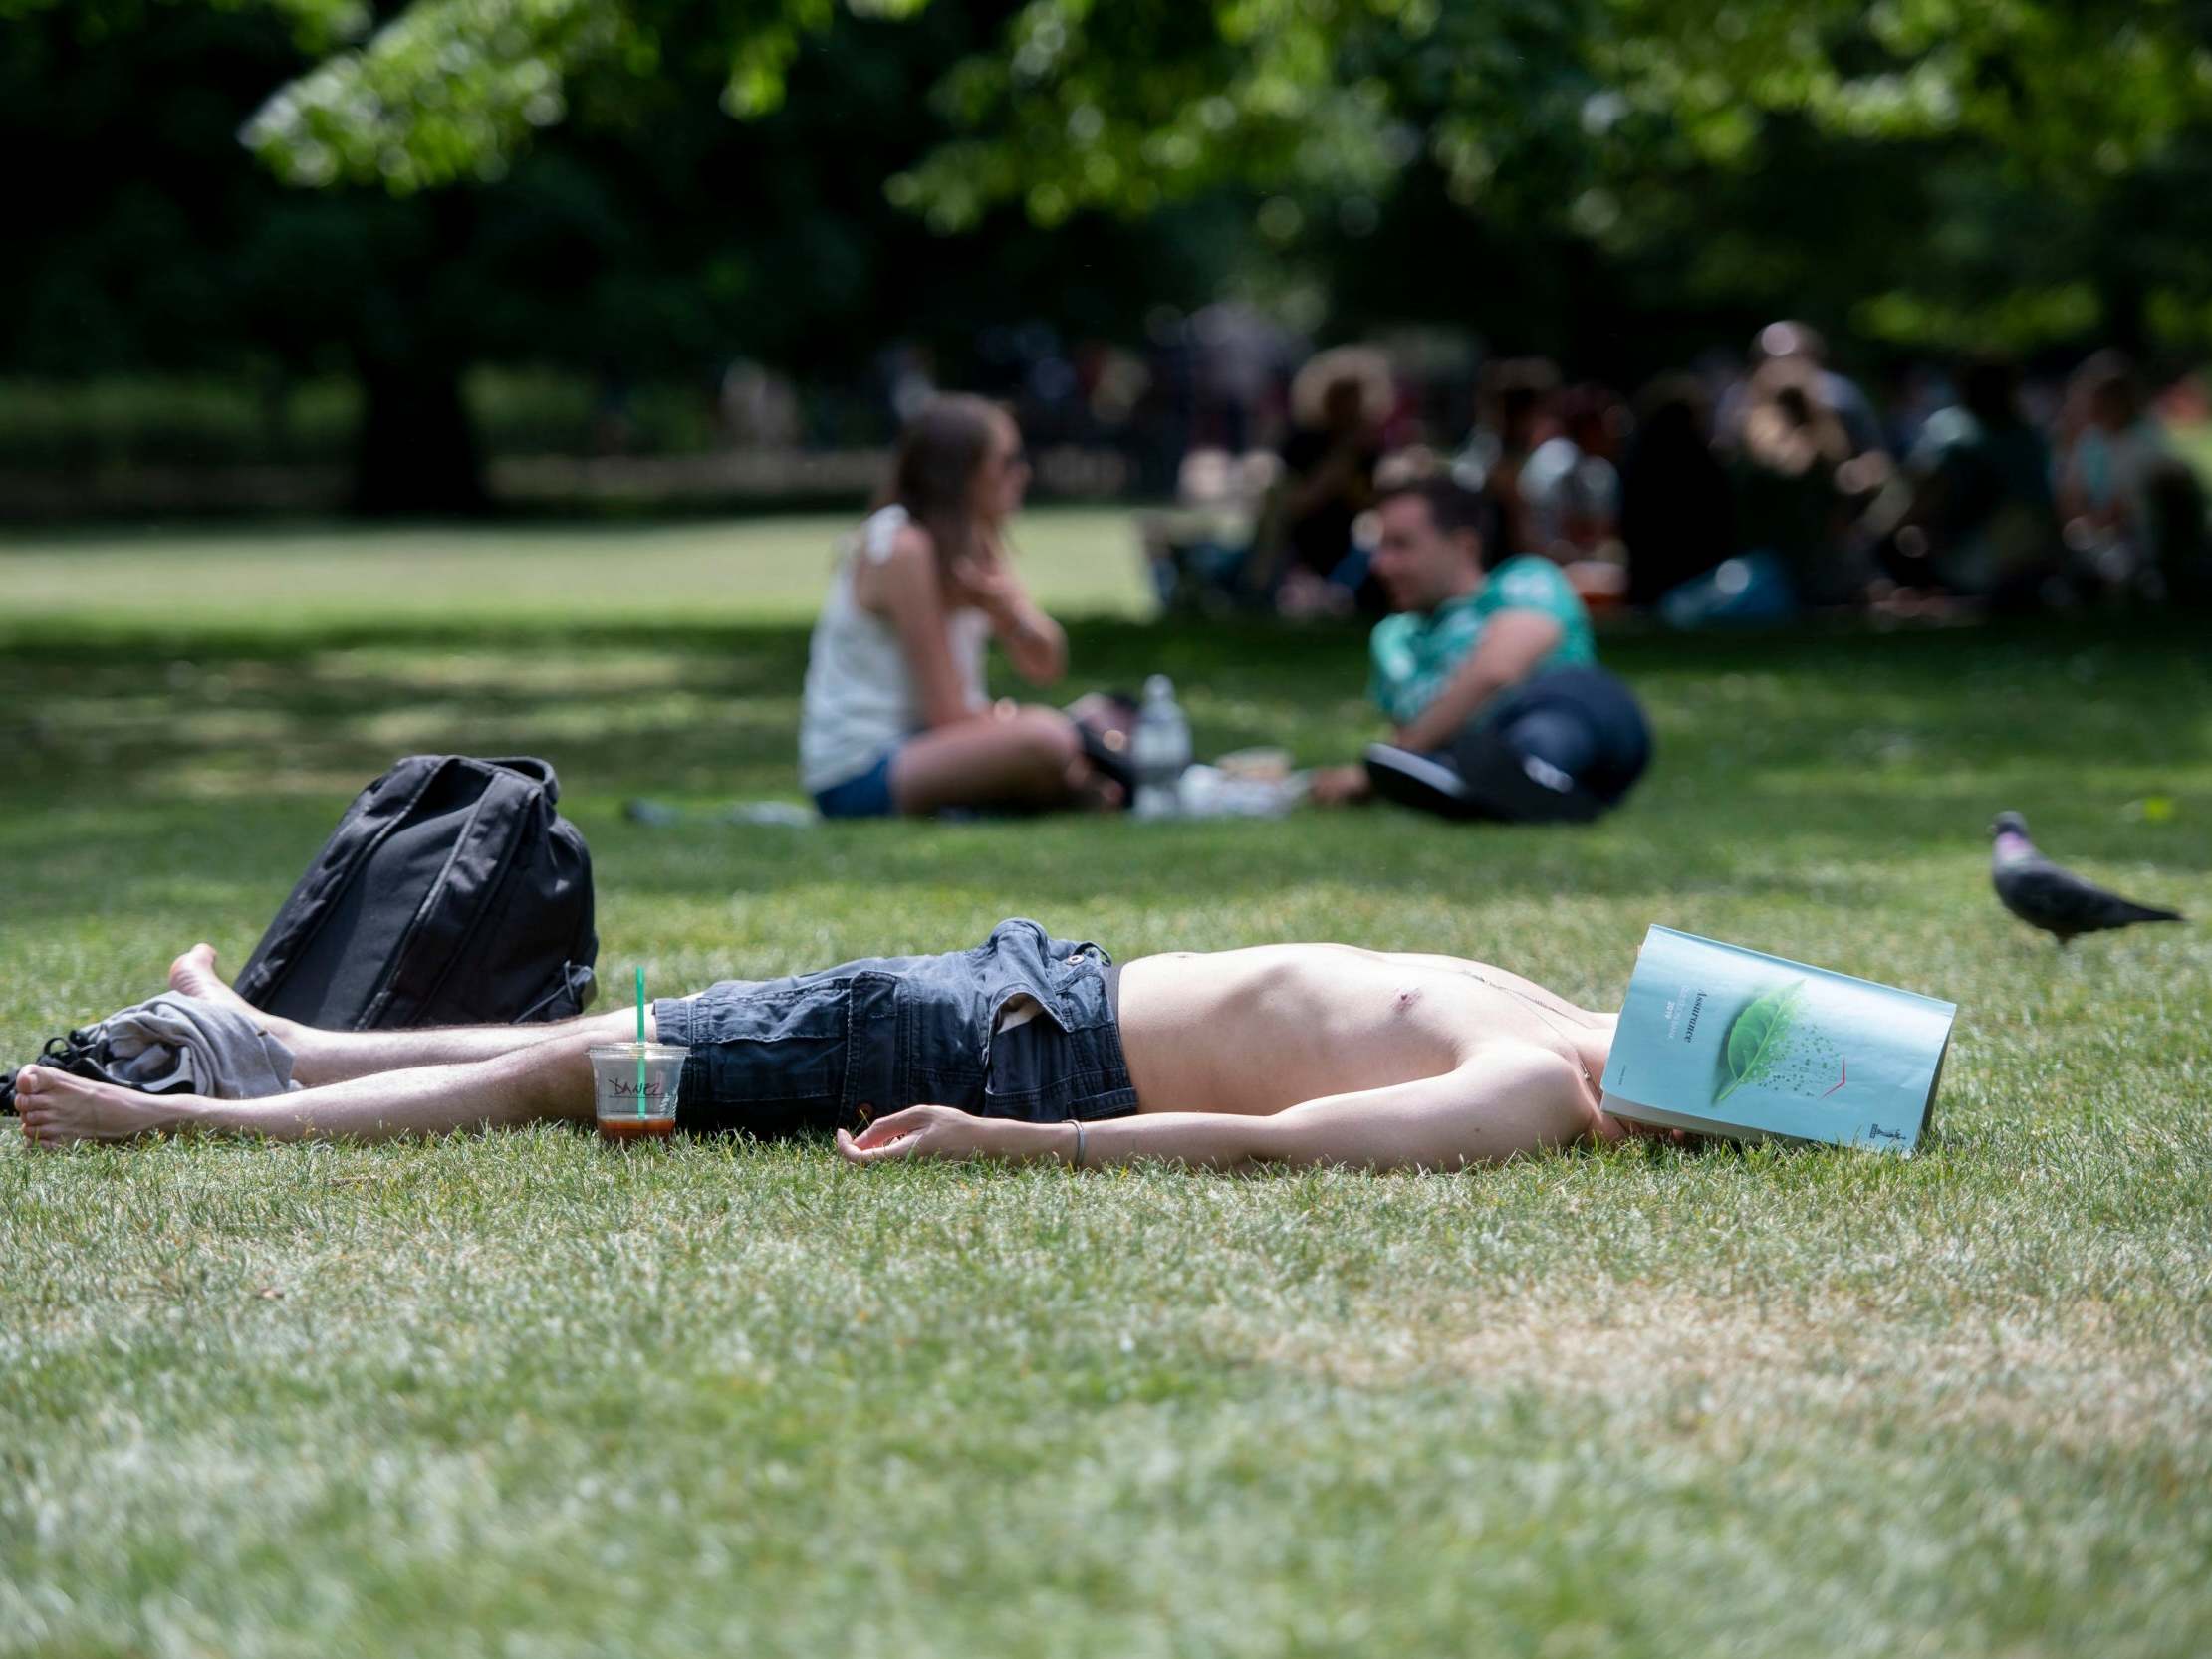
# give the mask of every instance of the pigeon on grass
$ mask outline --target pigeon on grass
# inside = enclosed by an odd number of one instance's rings
[[[1993,836],[1992,881],[1999,898],[2011,913],[2054,936],[2063,950],[2076,935],[2149,922],[2177,922],[2185,919],[2176,911],[2142,905],[2100,888],[2045,857],[2029,838],[2024,818],[2016,812],[2002,812],[1989,828]]]

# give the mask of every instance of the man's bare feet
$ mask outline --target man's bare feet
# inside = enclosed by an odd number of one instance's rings
[[[16,1079],[16,1103],[26,1139],[36,1146],[55,1147],[85,1140],[118,1141],[174,1130],[188,1119],[191,1108],[206,1104],[196,1097],[149,1095],[33,1065],[22,1069]]]
[[[170,989],[184,996],[221,1005],[249,1019],[256,1027],[288,1048],[294,1056],[294,1077],[304,1085],[329,1080],[321,1071],[321,1035],[313,1029],[251,1006],[220,976],[213,946],[202,941],[172,961],[168,977]]]
[[[203,941],[172,961],[167,980],[171,989],[187,997],[219,1004],[250,1019],[257,1029],[276,1038],[299,1055],[308,1034],[300,1025],[251,1006],[219,975],[214,948]]]
[[[168,973],[168,983],[171,989],[187,997],[220,1004],[260,1022],[267,1018],[242,999],[218,973],[214,948],[203,941],[173,960]]]

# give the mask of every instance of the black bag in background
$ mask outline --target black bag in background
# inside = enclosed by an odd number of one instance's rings
[[[1129,748],[1140,707],[1135,699],[1121,692],[1087,693],[1062,710],[1075,725],[1087,758],[1097,772],[1121,788],[1123,810],[1132,805],[1137,785]]]
[[[459,1024],[523,1024],[562,1019],[581,1013],[593,997],[597,943],[589,852],[577,828],[557,814],[558,784],[553,768],[542,760],[417,756],[405,758],[357,797],[260,941],[234,986],[256,1008],[327,1030],[371,1030]]]

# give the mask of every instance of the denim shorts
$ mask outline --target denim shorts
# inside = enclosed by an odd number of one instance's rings
[[[890,781],[891,765],[898,751],[895,746],[885,751],[867,770],[815,793],[814,797],[818,810],[824,818],[868,818],[897,816]]]
[[[689,1047],[679,1091],[678,1126],[695,1131],[741,1130],[763,1137],[850,1128],[913,1104],[937,1102],[983,1116],[1040,1122],[1109,1118],[1133,1113],[1138,1105],[1121,1046],[1108,955],[1094,943],[1054,939],[1035,921],[1010,918],[975,949],[943,955],[864,959],[818,972],[768,981],[723,981],[693,999],[656,1001],[653,1008],[659,1042]],[[1002,1011],[1016,998],[1033,999],[1039,1012],[1003,1034],[996,1030]]]

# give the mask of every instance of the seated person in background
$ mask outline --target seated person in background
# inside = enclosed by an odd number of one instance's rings
[[[1239,579],[1262,507],[1281,476],[1281,460],[1273,451],[1253,450],[1239,457],[1217,447],[1188,450],[1177,469],[1176,500],[1171,508],[1138,513],[1133,520],[1142,550],[1146,577],[1164,610],[1209,613],[1230,610],[1240,597]]]
[[[1665,593],[1719,565],[1737,550],[1735,511],[1728,472],[1712,452],[1706,401],[1698,381],[1689,374],[1669,374],[1653,381],[1639,396],[1639,419],[1622,468],[1620,526],[1627,559],[1629,603],[1654,608]]]
[[[2172,452],[2136,367],[2125,355],[2109,350],[2092,354],[2070,379],[2064,423],[2068,435],[2058,472],[2059,500],[2068,545],[2077,551],[2075,585],[2087,591],[2171,592],[2175,586],[2167,577],[2195,562],[2204,539],[2202,491],[2191,468]]]
[[[1721,449],[1733,451],[1745,441],[1744,427],[1752,408],[1764,398],[1757,382],[1760,372],[1772,363],[1783,363],[1791,377],[1809,383],[1812,397],[1842,425],[1847,458],[1886,455],[1886,440],[1879,417],[1866,393],[1851,379],[1828,366],[1828,343],[1818,330],[1801,321],[1783,320],[1765,325],[1753,339],[1746,359],[1746,378],[1728,388],[1715,415],[1716,438]],[[1880,481],[1874,476],[1862,487],[1871,487]]]
[[[1626,415],[1613,393],[1594,384],[1572,387],[1560,398],[1559,429],[1534,448],[1519,474],[1520,493],[1528,516],[1529,551],[1545,553],[1564,566],[1580,559],[1610,556],[1618,534],[1620,479],[1614,461]]]
[[[901,436],[890,489],[843,559],[810,644],[800,735],[801,781],[827,818],[925,815],[951,807],[1102,807],[1117,804],[1115,788],[1092,774],[1074,723],[1056,709],[991,703],[984,690],[986,642],[995,637],[1022,678],[1041,686],[1059,680],[1066,667],[1066,635],[1028,596],[1009,558],[1003,527],[1021,503],[1029,472],[1019,432],[1006,412],[979,397],[948,394],[926,402]]]
[[[1955,594],[1987,598],[2003,609],[2038,604],[2043,588],[2058,575],[2061,547],[2048,446],[2020,406],[2019,371],[2009,360],[1989,356],[1967,364],[1960,376],[1960,399],[1930,414],[1901,471],[1868,511],[1868,528],[1895,550],[1887,568],[1891,577],[1913,589],[1939,588]]]
[[[1559,369],[1548,357],[1503,358],[1485,365],[1477,395],[1477,422],[1451,469],[1462,482],[1484,491],[1494,504],[1503,537],[1493,544],[1516,552],[1546,551],[1545,530],[1535,520],[1524,492],[1523,473],[1538,451],[1559,434]]]
[[[1282,449],[1282,473],[1261,509],[1240,580],[1246,592],[1292,613],[1349,608],[1366,576],[1352,541],[1354,522],[1374,501],[1374,472],[1383,450],[1382,430],[1395,396],[1387,361],[1370,350],[1347,346],[1317,355],[1302,367],[1291,388],[1295,428]]]
[[[1535,447],[1518,473],[1517,485],[1524,514],[1522,551],[1542,553],[1561,566],[1578,595],[1593,609],[1610,609],[1623,601],[1626,586],[1625,560],[1620,541],[1620,475],[1614,463],[1628,415],[1615,394],[1600,385],[1587,384],[1571,388],[1559,397],[1558,430]]]
[[[1497,514],[1492,501],[1449,478],[1437,477],[1398,486],[1383,497],[1373,572],[1395,611],[1371,633],[1371,695],[1393,724],[1393,741],[1370,747],[1364,766],[1324,769],[1313,780],[1313,798],[1322,805],[1353,804],[1377,793],[1453,817],[1511,820],[1588,820],[1618,801],[1648,762],[1649,736],[1642,715],[1625,687],[1598,667],[1588,613],[1555,564],[1523,554],[1485,570],[1486,550],[1495,545]]]
[[[1746,555],[1763,556],[1785,592],[1785,608],[1837,606],[1860,598],[1869,574],[1850,543],[1846,471],[1856,458],[1848,426],[1824,397],[1827,382],[1810,359],[1779,356],[1761,366],[1749,383],[1732,483],[1738,512],[1738,532]]]
[[[2172,602],[2194,608],[2212,607],[2212,524],[2208,524],[2206,488],[2194,466],[2176,454],[2159,455],[2145,471],[2143,497],[2147,545],[2154,562],[2145,575],[2144,590]]]

